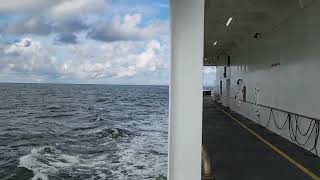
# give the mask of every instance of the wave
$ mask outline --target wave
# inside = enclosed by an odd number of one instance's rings
[[[100,99],[99,99],[95,102],[104,102],[109,100],[109,98],[102,98]]]
[[[167,111],[168,99],[167,90],[159,90],[155,87],[125,86],[110,86],[50,85],[10,85],[10,94],[5,95],[3,100],[13,102],[12,106],[4,103],[0,108],[4,113],[0,121],[4,126],[0,127],[0,152],[2,160],[0,164],[0,179],[4,176],[13,179],[22,179],[45,180],[50,179],[60,180],[64,179],[79,180],[128,179],[136,180],[145,179],[166,179],[167,165]],[[48,92],[50,89],[51,96],[40,96],[44,92]],[[10,116],[11,121],[8,121],[7,111],[12,109]],[[40,97],[41,101],[37,101]]]
[[[33,175],[32,180],[38,180],[61,179],[77,179],[81,180],[92,179],[109,179],[109,177],[112,179],[116,179],[113,173],[108,166],[110,163],[107,155],[97,156],[76,156],[68,155],[64,153],[56,148],[51,146],[46,146],[32,149],[30,153],[20,158],[19,167],[25,168],[32,171]]]
[[[58,106],[49,106],[51,107],[47,107],[46,109],[51,110],[57,110],[62,108],[64,107]]]
[[[123,129],[119,128],[100,128],[93,130],[88,133],[91,134],[92,134],[99,138],[108,137],[110,137],[114,139],[125,137],[128,137],[134,134],[134,133],[128,130]]]
[[[88,130],[97,128],[97,126],[89,126],[85,127],[78,127],[72,129],[75,131],[77,131]]]
[[[24,156],[20,158],[19,167],[23,167],[33,171],[34,175],[35,176],[31,179],[34,180],[48,180],[49,176],[53,176],[58,173],[62,169],[69,168],[76,165],[80,163],[80,161],[78,157],[65,154],[62,153],[62,152],[55,148],[50,146],[46,146],[44,147],[36,148],[31,150],[30,154]]]
[[[98,115],[100,114],[97,114],[89,116],[86,118],[90,121],[88,122],[97,122],[106,120]]]
[[[55,115],[50,115],[36,116],[35,118],[41,119],[50,118],[56,118],[71,117],[75,115],[73,114],[59,114]]]

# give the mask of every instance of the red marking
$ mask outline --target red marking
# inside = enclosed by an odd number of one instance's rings
[[[280,62],[272,64],[271,63],[271,67],[273,67],[280,66]]]

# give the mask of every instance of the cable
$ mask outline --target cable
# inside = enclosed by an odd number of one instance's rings
[[[320,121],[314,120],[316,119],[311,119],[311,121],[307,128],[306,132],[302,132],[301,128],[299,126],[300,115],[294,114],[294,119],[292,119],[292,114],[290,113],[286,113],[287,115],[285,121],[282,125],[280,125],[278,120],[276,120],[274,113],[275,109],[271,108],[270,107],[270,111],[268,121],[265,125],[262,125],[259,115],[257,119],[259,124],[265,128],[267,128],[272,118],[273,121],[277,129],[282,130],[286,127],[286,124],[288,124],[289,135],[291,140],[299,145],[303,147],[305,147],[308,142],[310,142],[313,133],[315,138],[312,146],[310,150],[307,151],[311,152],[315,151],[315,154],[319,156],[318,147],[319,138],[320,134]],[[305,141],[301,142],[298,140],[300,136],[305,137],[307,137]]]
[[[314,131],[315,126],[316,128],[315,123],[311,130],[311,133],[310,130],[312,122],[312,120],[310,124],[309,123],[309,127],[307,131],[308,132],[302,133],[303,132],[299,131],[299,128],[300,130],[298,122],[299,118],[299,116],[297,115],[295,115],[295,124],[294,122],[295,127],[293,127],[293,125],[292,121],[289,122],[290,126],[289,124],[289,131],[291,140],[296,142],[297,144],[301,146],[305,146],[309,141]],[[301,143],[300,141],[299,143],[298,137],[298,133],[304,137],[307,136],[308,133],[309,135],[305,141],[306,142]],[[314,149],[313,146],[312,149]],[[310,149],[309,151],[311,151]]]
[[[282,130],[285,126],[287,123],[289,119],[289,116],[291,115],[288,114],[284,123],[281,127],[279,125],[275,119],[273,111],[273,108],[272,110],[271,108],[270,113],[272,113],[272,117],[275,125],[278,129]]]
[[[235,97],[238,97],[238,93],[236,94],[234,99],[240,101],[253,105],[256,107],[254,111],[255,111],[257,117],[257,121],[259,125],[265,128],[269,126],[272,117],[272,119],[277,129],[282,130],[286,127],[287,123],[288,124],[288,128],[290,139],[294,142],[303,147],[305,147],[307,144],[311,139],[312,135],[314,135],[314,139],[312,147],[309,151],[309,152],[313,152],[313,150],[318,157],[319,155],[318,148],[320,132],[320,120],[310,117],[302,115],[299,115],[295,113],[267,106],[260,104],[258,104],[258,91],[260,90],[255,89],[254,102],[251,102],[238,99]],[[261,120],[261,115],[260,111],[258,107],[263,107],[269,109],[270,109],[269,117],[267,123],[264,125],[262,125]],[[280,121],[276,120],[274,113],[274,111],[282,112],[286,114],[287,114],[285,121],[281,126],[279,123]],[[299,126],[299,123],[300,117],[310,120],[310,124],[309,124],[307,129],[304,133]],[[305,141],[304,142],[300,142],[299,137],[305,137]],[[240,104],[236,109],[240,110]],[[294,115],[294,119],[292,119],[293,114]]]
[[[271,108],[269,115],[268,121],[267,121],[266,125],[261,125],[261,122],[260,125],[262,126],[266,128],[266,126],[267,128],[270,122],[272,109]]]
[[[300,135],[305,136],[307,135],[311,127],[311,124],[314,123],[313,128],[316,124],[315,120],[311,120],[311,121],[307,130],[305,133],[302,133],[298,125],[297,128]]]
[[[318,146],[318,142],[320,133],[320,122],[318,121],[316,121],[317,127],[316,125],[315,140],[313,146],[310,151],[315,151],[316,155],[319,155],[317,147]]]

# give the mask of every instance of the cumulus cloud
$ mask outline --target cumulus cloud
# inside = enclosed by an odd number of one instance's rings
[[[1,71],[7,74],[12,74],[35,75],[55,75],[57,72],[57,68],[55,63],[56,61],[55,57],[49,54],[54,54],[49,49],[45,48],[38,42],[32,40],[28,38],[23,38],[22,40],[14,44],[10,45],[3,46],[2,49],[0,59],[2,66]]]
[[[5,30],[5,32],[9,33],[22,34],[32,34],[47,35],[51,33],[53,29],[52,25],[44,20],[46,19],[41,19],[33,17],[32,17],[25,19],[9,25]]]
[[[48,14],[52,18],[63,18],[74,17],[88,13],[95,13],[103,11],[107,9],[108,5],[106,1],[102,0],[0,0],[0,13],[14,13],[27,15],[30,14]]]
[[[155,40],[150,41],[146,44],[139,42],[134,42],[128,43],[124,42],[104,43],[96,43],[92,42],[88,44],[78,44],[68,45],[65,47],[68,51],[68,55],[62,60],[57,57],[54,51],[37,41],[35,41],[30,38],[23,38],[22,40],[14,44],[0,46],[0,62],[1,60],[0,72],[7,74],[22,74],[37,77],[59,79],[69,79],[92,80],[107,78],[130,78],[143,73],[151,73],[160,68],[164,69],[167,60],[163,50],[163,48],[159,42]]]
[[[20,20],[10,22],[7,24],[0,24],[0,31],[3,33],[9,33],[19,35],[25,35],[32,34],[44,36],[51,34],[57,35],[56,40],[65,43],[76,43],[77,41],[76,32],[87,32],[87,38],[91,38],[96,40],[108,42],[117,41],[152,40],[156,36],[160,36],[163,34],[168,34],[169,29],[169,25],[168,21],[158,21],[145,23],[142,25],[142,14],[127,14],[122,17],[119,15],[110,20],[102,20],[105,18],[97,18],[100,20],[90,22],[90,17],[99,14],[103,16],[107,11],[110,5],[104,0],[66,0],[68,1],[56,0],[49,1],[43,0],[26,0],[22,2],[17,0],[14,0],[6,2],[0,3],[0,12],[10,12],[22,15]]]
[[[55,32],[61,32],[66,33],[79,32],[87,29],[88,27],[84,22],[79,19],[69,19],[64,21],[56,22],[54,23],[53,27],[55,30]]]
[[[90,82],[96,80],[110,80],[118,79],[128,80],[141,77],[147,78],[167,71],[169,62],[169,25],[168,20],[161,20],[157,17],[144,17],[145,3],[141,6],[121,8],[121,3],[105,0],[0,0],[0,16],[4,15],[0,22],[0,82],[5,77],[16,80],[40,81],[65,80],[80,80],[76,82]],[[17,38],[18,42],[12,43]]]
[[[77,36],[75,34],[69,33],[62,33],[64,34],[59,34],[56,39],[57,42],[60,42],[69,44],[73,44],[77,43]]]
[[[136,67],[139,68],[144,68],[148,66],[149,66],[148,69],[152,71],[155,71],[158,65],[161,65],[161,61],[157,55],[161,47],[159,42],[157,41],[150,41],[152,42],[148,43],[146,48],[144,52],[138,55],[137,58]]]
[[[26,13],[34,13],[35,10],[43,10],[53,6],[63,1],[63,0],[20,0],[0,0],[0,14],[5,13],[17,13],[21,14]]]
[[[64,1],[51,8],[49,12],[49,16],[54,19],[55,19],[78,18],[86,14],[96,13],[106,11],[108,6],[105,0],[70,0],[68,1]]]
[[[146,44],[139,42],[129,42],[131,43],[123,42],[105,43],[81,44],[77,44],[70,46],[73,56],[68,60],[70,61],[64,63],[64,74],[75,76],[86,79],[105,78],[121,78],[132,77],[140,73],[151,73],[160,68],[165,68],[167,59],[164,51],[159,42],[154,39]],[[137,49],[142,49],[142,51],[138,53]],[[90,50],[95,48],[95,51]]]
[[[0,25],[0,31],[3,33],[9,33],[19,35],[32,34],[45,36],[52,33],[57,34],[56,40],[62,40],[59,42],[76,43],[76,32],[87,31],[89,27],[85,21],[86,17],[95,14],[104,13],[108,6],[105,0],[70,0],[66,1],[58,0],[27,0],[21,1],[13,0],[0,3],[0,13],[10,12],[10,14],[20,15],[22,18],[17,21],[7,22],[9,23]]]
[[[77,38],[76,33],[80,32],[85,31],[88,27],[84,22],[78,19],[71,19],[57,22],[53,22],[46,19],[42,17],[32,17],[25,19],[15,22],[17,23],[10,24],[5,27],[0,28],[0,30],[4,33],[16,34],[21,35],[32,34],[36,35],[47,36],[51,34],[52,33],[56,34],[57,38],[55,40],[65,43],[75,43],[77,42]]]
[[[100,22],[94,27],[89,31],[87,36],[94,39],[108,42],[111,41],[116,41],[143,40],[150,39],[154,37],[163,33],[168,32],[168,26],[167,22],[161,22],[149,24],[148,26],[141,26],[141,18],[142,20],[141,14],[132,14],[134,15],[127,14],[121,20],[121,16],[117,16],[110,22]]]

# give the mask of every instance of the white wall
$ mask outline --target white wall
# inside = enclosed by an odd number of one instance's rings
[[[255,102],[255,88],[259,88],[258,99],[258,104],[262,104],[296,113],[301,114],[320,119],[320,2],[318,1],[306,9],[302,9],[284,22],[276,29],[273,32],[264,34],[262,39],[252,39],[246,42],[231,55],[231,97],[234,97],[236,92],[236,80],[242,79],[247,88],[247,101]],[[256,106],[234,100],[231,100],[231,108],[254,121],[257,121]],[[275,126],[273,122],[270,122],[269,129],[288,139],[289,139],[288,124],[284,130],[278,130]],[[223,67],[217,67],[217,78],[216,85],[222,78],[224,84],[223,93],[223,104],[225,104],[226,89],[225,88],[226,80],[222,77]],[[261,115],[260,120],[262,124],[267,122],[270,109],[258,108]],[[299,123],[302,131],[306,131],[311,120],[300,118]],[[285,113],[275,113],[276,117],[280,124],[284,123],[285,117]],[[313,142],[315,136],[313,135],[309,144],[304,147],[309,150]],[[280,66],[274,67],[270,66],[275,63],[280,63]],[[303,142],[304,138],[301,136],[297,139]],[[320,142],[318,142],[318,148],[320,151]],[[220,89],[216,89],[218,93]]]

